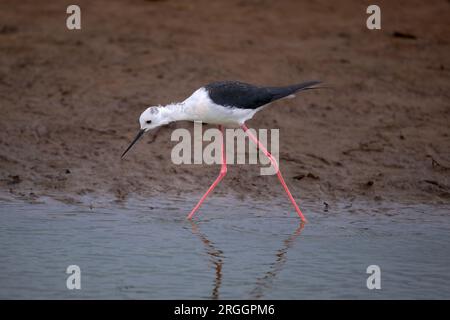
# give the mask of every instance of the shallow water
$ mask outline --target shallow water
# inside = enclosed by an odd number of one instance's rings
[[[68,205],[48,200],[45,204],[32,204],[20,202],[0,202],[0,298],[47,298],[70,299],[76,298],[137,299],[238,299],[255,298],[282,299],[339,298],[391,299],[404,298],[450,298],[450,205],[421,205],[409,206],[390,203],[343,203],[330,206],[327,212],[322,208],[303,207],[310,222],[303,227],[288,203],[267,202],[211,197],[202,208],[193,224],[184,218],[195,203],[180,198],[141,200],[131,200],[123,204],[94,203],[93,207],[86,205]],[[78,265],[81,270],[81,290],[67,290],[65,269],[70,265]],[[369,290],[366,285],[368,265],[378,265],[381,270],[381,290]]]

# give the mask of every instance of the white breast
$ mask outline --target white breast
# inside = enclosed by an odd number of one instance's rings
[[[214,103],[210,98],[206,89],[202,87],[196,91],[182,103],[184,106],[183,111],[194,121],[200,121],[212,124],[221,124],[229,126],[239,126],[249,119],[252,118],[255,113],[262,108],[254,109],[244,109],[221,106]]]

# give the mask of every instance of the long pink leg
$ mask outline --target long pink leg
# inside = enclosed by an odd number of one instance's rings
[[[224,139],[225,139],[223,127],[220,124],[218,127],[222,134],[222,143],[221,147],[222,159],[222,163],[220,172],[217,178],[216,179],[199,201],[189,214],[187,218],[192,220],[192,218],[201,205],[207,197],[213,190],[223,178],[226,174],[227,173],[226,156],[224,146]]]
[[[271,154],[264,146],[251,132],[245,124],[244,123],[241,127],[255,144],[260,148],[269,159],[272,165],[276,171],[277,173],[278,178],[289,198],[295,209],[297,213],[303,222],[307,222],[307,221],[301,211],[294,199],[285,182],[280,171],[276,160]]]

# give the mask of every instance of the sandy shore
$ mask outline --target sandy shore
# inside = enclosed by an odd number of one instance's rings
[[[173,193],[199,196],[218,174],[219,166],[173,165],[170,159],[172,129],[182,127],[192,129],[192,123],[179,123],[163,128],[140,143],[124,161],[119,157],[138,129],[137,117],[148,106],[183,100],[199,87],[211,81],[230,79],[265,85],[281,85],[315,79],[321,80],[332,89],[307,91],[292,100],[283,100],[260,112],[248,124],[255,128],[280,128],[281,169],[295,197],[308,201],[331,201],[343,198],[448,203],[450,199],[450,31],[448,24],[450,5],[448,1],[413,1],[379,2],[382,12],[382,31],[369,31],[365,26],[365,6],[358,1],[333,4],[328,1],[248,1],[234,0],[212,3],[208,1],[77,1],[82,10],[82,31],[68,31],[65,26],[65,7],[57,1],[4,1],[0,3],[0,192],[2,198],[19,197],[31,200],[45,195],[68,201],[75,201],[85,195],[111,195],[120,201],[132,195],[147,196]],[[227,177],[217,189],[216,194],[248,195],[253,197],[284,196],[275,176],[259,176],[259,166],[233,166],[229,168]]]

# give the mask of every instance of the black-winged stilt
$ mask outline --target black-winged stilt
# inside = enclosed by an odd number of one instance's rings
[[[276,160],[265,147],[248,129],[245,122],[253,117],[255,113],[261,110],[270,103],[276,100],[290,96],[300,91],[313,88],[320,81],[311,81],[298,84],[280,87],[262,87],[236,81],[224,81],[211,83],[195,91],[191,96],[181,103],[174,103],[164,106],[148,107],[141,115],[139,119],[141,129],[135,138],[124,152],[122,158],[142,136],[146,132],[154,128],[176,121],[199,121],[211,124],[217,124],[222,134],[222,163],[219,175],[189,214],[187,219],[191,219],[206,198],[223,178],[226,174],[227,170],[224,142],[224,133],[223,126],[236,127],[241,127],[249,137],[264,153],[268,158],[276,171],[279,180],[302,221],[307,222],[288,188],[278,167]]]

